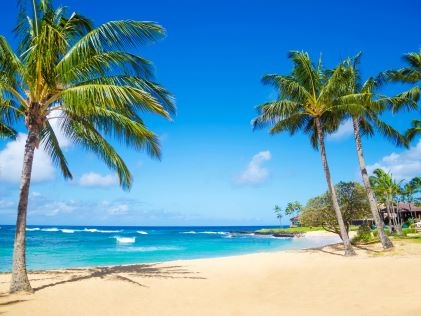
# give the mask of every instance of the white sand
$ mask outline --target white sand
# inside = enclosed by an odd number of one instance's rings
[[[395,250],[386,253],[380,252],[377,245],[371,250],[358,250],[359,257],[343,258],[340,247],[327,247],[317,250],[275,252],[211,259],[180,261],[154,265],[142,265],[89,269],[78,269],[32,273],[30,277],[33,287],[37,289],[33,295],[6,295],[10,274],[0,274],[0,314],[9,315],[53,316],[68,315],[161,315],[196,315],[204,316],[235,315],[368,315],[421,315],[421,244],[398,242]]]

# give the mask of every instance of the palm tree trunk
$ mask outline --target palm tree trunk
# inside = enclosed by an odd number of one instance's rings
[[[389,225],[390,227],[395,229],[396,231],[396,227],[390,211],[390,204],[388,199],[386,199],[386,209],[388,216],[389,221]]]
[[[376,201],[370,184],[363,153],[362,145],[359,128],[359,123],[357,118],[353,116],[353,122],[354,134],[357,152],[361,174],[362,176],[364,185],[366,190],[370,208],[374,221],[378,231],[378,235],[380,239],[382,245],[384,249],[392,248],[393,244],[387,236],[384,229],[384,225],[383,221],[380,217],[378,210]]]
[[[331,179],[330,170],[328,164],[325,147],[324,140],[324,136],[320,120],[319,118],[315,118],[316,125],[319,143],[321,156],[325,174],[332,202],[336,215],[340,231],[340,234],[344,245],[345,251],[345,256],[352,256],[356,254],[352,246],[344,223],[342,215],[337,198],[335,189]]]
[[[397,205],[395,209],[395,207],[392,199],[392,208],[394,212],[396,215],[395,219],[396,225],[396,230],[398,234],[398,235],[402,236],[403,234],[402,229],[401,222],[399,214],[399,209]]]
[[[27,275],[26,264],[26,224],[28,200],[34,154],[35,149],[38,143],[39,135],[39,130],[35,127],[31,127],[26,141],[22,173],[18,208],[18,212],[14,245],[13,265],[10,289],[11,293],[20,291],[33,292]]]

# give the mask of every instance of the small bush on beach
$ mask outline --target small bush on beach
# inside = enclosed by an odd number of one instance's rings
[[[406,236],[408,234],[412,234],[417,232],[415,228],[403,228],[402,231],[403,235]]]
[[[391,231],[385,226],[385,232],[387,236],[390,236],[391,235]],[[374,231],[373,229],[373,233],[372,231],[374,237],[378,237],[378,230],[376,229]]]
[[[357,231],[357,236],[352,240],[355,242],[369,242],[371,239],[372,241],[372,236],[370,227],[368,225],[364,224],[359,227]]]

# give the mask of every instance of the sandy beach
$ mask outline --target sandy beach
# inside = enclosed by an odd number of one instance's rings
[[[381,253],[378,245],[358,247],[358,257],[343,258],[340,244],[317,249],[254,254],[220,258],[167,262],[167,263],[49,271],[35,271],[30,274],[31,283],[35,289],[35,294],[7,295],[9,276],[6,272],[0,275],[0,314],[9,315],[174,315],[375,315],[391,315],[402,314],[421,315],[421,282],[421,269],[421,243],[397,241],[395,250]]]

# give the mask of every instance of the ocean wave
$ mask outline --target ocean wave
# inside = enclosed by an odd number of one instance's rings
[[[200,232],[198,233],[205,234],[212,234],[225,235],[229,233],[227,232],[221,232],[207,231],[203,231],[205,232]]]
[[[26,228],[26,231],[38,231],[41,229],[39,228]]]
[[[148,233],[144,231],[137,231],[138,234],[147,235],[148,235]]]
[[[212,234],[225,235],[229,234],[228,232],[216,231],[218,232],[212,231],[202,231],[198,232],[194,231],[188,231],[186,232],[179,232],[182,234]]]
[[[90,229],[86,228],[82,231],[86,232],[90,232],[95,233],[95,232],[100,233],[116,233],[122,231],[120,230],[106,230]]]
[[[68,229],[62,229],[60,230],[64,233],[74,233],[75,231],[76,230]]]
[[[112,237],[115,238],[118,243],[125,244],[135,243],[136,239],[136,237],[125,237],[116,236]]]
[[[45,229],[40,229],[41,231],[48,232],[57,232],[60,230],[57,228],[43,228]]]
[[[166,251],[177,251],[185,249],[181,247],[163,246],[149,246],[147,247],[132,247],[124,248],[118,251],[129,252],[147,252]]]

